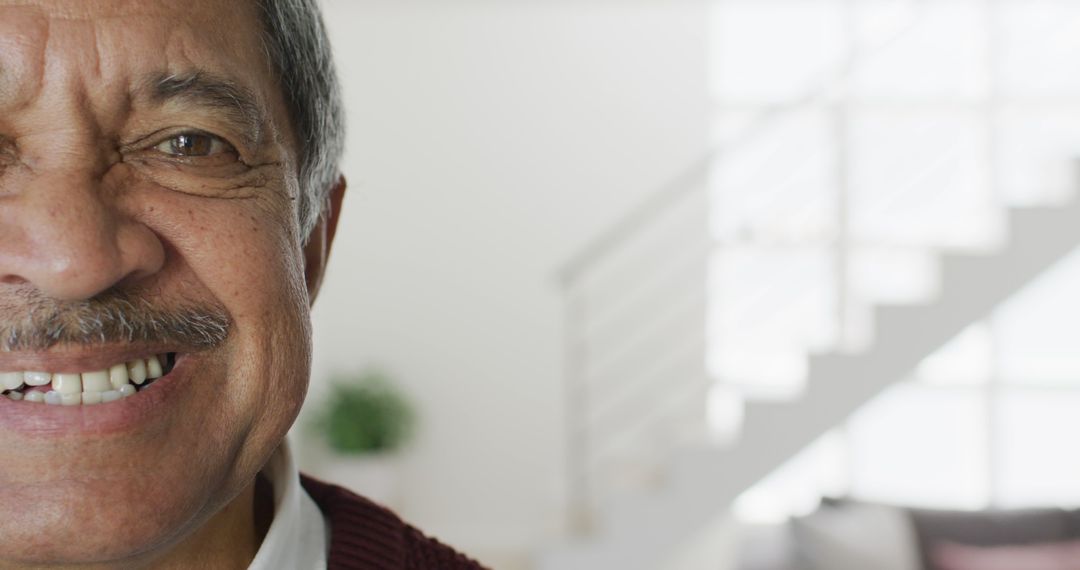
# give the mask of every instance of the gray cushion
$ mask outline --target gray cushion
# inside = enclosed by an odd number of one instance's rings
[[[863,502],[847,502],[843,504],[826,504],[810,515],[792,519],[791,524],[799,567],[808,570],[922,570],[917,539],[908,514],[903,508]]]
[[[801,570],[795,561],[793,540],[788,525],[749,525],[742,530],[741,537],[738,570]]]
[[[918,540],[923,564],[927,570],[939,570],[932,564],[930,554],[935,545],[942,541],[981,546],[1030,544],[1061,541],[1076,537],[1074,533],[1080,529],[1080,521],[1074,513],[1058,509],[1035,509],[967,512],[918,509],[911,509],[910,513]]]

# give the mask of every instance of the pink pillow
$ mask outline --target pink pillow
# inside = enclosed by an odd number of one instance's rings
[[[933,550],[931,558],[934,566],[940,570],[1080,570],[1080,541],[1070,541],[1016,546],[979,547],[946,542],[939,543]]]

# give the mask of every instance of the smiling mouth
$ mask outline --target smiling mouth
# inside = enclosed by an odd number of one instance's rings
[[[11,400],[32,403],[69,406],[102,404],[118,401],[144,390],[171,371],[176,363],[178,353],[171,352],[119,363],[106,369],[83,372],[48,372],[34,371],[0,372],[0,388],[3,396]]]

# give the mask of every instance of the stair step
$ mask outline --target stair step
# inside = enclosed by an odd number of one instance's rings
[[[601,531],[592,544],[564,551],[565,559],[575,561],[564,568],[651,568],[648,557],[669,548],[748,488],[888,386],[906,377],[923,359],[1032,280],[1080,243],[1080,199],[1060,207],[1014,209],[1009,212],[1010,240],[998,251],[987,254],[946,254],[941,259],[941,295],[934,301],[919,305],[875,307],[875,341],[866,351],[853,354],[822,354],[809,356],[807,382],[800,401],[746,401],[742,435],[738,444],[726,448],[704,445],[682,448],[671,459],[665,485],[653,492],[630,497],[603,513]]]
[[[1014,208],[1009,211],[1009,224],[1011,236],[1008,243],[1016,243],[1019,236],[1036,236],[1045,232],[1047,224],[1074,225],[1080,212],[1080,200],[1075,199],[1056,206],[1049,206]]]

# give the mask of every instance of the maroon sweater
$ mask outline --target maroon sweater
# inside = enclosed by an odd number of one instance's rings
[[[411,527],[390,511],[341,487],[318,481],[301,474],[301,483],[330,523],[330,544],[327,569],[335,570],[484,570],[481,565]]]

